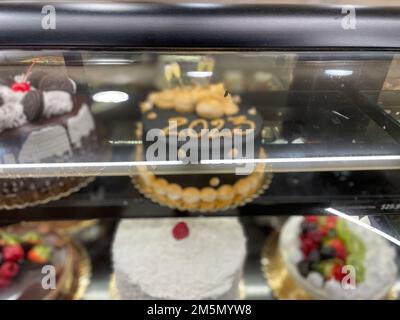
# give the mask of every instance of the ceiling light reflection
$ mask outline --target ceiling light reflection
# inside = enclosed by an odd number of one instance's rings
[[[130,59],[108,58],[94,58],[96,59],[91,59],[87,61],[87,64],[94,65],[122,65],[131,64],[137,61]]]
[[[187,74],[190,77],[200,78],[211,77],[213,73],[214,72],[208,71],[188,71]]]
[[[344,76],[349,76],[353,74],[353,72],[352,70],[334,69],[327,69],[329,70],[325,70],[325,72],[327,75],[339,77]]]
[[[220,159],[200,160],[200,164],[236,164],[259,163],[264,163],[269,164],[278,163],[298,163],[302,162],[306,163],[343,162],[343,163],[350,162],[354,162],[385,161],[400,161],[400,155],[384,155],[380,156],[343,156],[321,157],[314,157],[278,158],[268,158],[264,159],[260,158],[254,158],[232,159]]]
[[[118,103],[126,101],[129,99],[129,95],[127,93],[120,91],[103,91],[97,93],[93,95],[93,100],[97,102],[110,103]]]

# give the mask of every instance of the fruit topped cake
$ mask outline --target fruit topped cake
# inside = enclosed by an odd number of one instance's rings
[[[60,68],[51,72],[46,72],[37,68],[32,65],[26,73],[15,75],[13,80],[8,82],[4,78],[0,85],[0,164],[13,165],[15,164],[69,162],[87,161],[91,159],[95,159],[98,146],[94,120],[82,94],[77,95],[77,84],[67,76],[64,69]],[[73,177],[63,178],[54,177],[50,178],[0,178],[0,209],[12,209],[45,202],[65,196],[87,184],[90,179],[79,177]]]
[[[261,146],[261,135],[263,120],[256,108],[241,103],[239,96],[231,95],[226,89],[223,83],[195,84],[184,84],[179,81],[163,90],[150,93],[147,98],[140,106],[143,126],[140,134],[144,144],[137,147],[136,160],[157,161],[181,161],[185,164],[198,164],[205,160],[227,161],[245,159],[249,162],[253,161],[251,169],[224,173],[213,174],[207,173],[186,175],[179,174],[155,175],[151,167],[141,169],[139,176],[134,178],[134,182],[141,192],[156,202],[178,209],[204,212],[222,210],[244,204],[260,194],[271,183],[272,175],[265,172],[265,164],[253,160],[266,157],[265,151]],[[173,64],[170,70],[179,69],[179,65]],[[179,75],[180,71],[174,73]]]
[[[71,248],[64,238],[55,233],[51,232],[44,234],[32,229],[17,228],[9,230],[0,230],[0,300],[53,299],[60,298],[63,291],[68,285],[71,276],[73,265]],[[51,267],[54,272],[54,282],[48,278],[44,278],[52,271],[47,267]]]
[[[309,216],[307,217],[293,217],[288,220],[281,231],[280,240],[280,251],[289,273],[302,289],[306,291],[313,299],[384,299],[395,282],[397,276],[396,255],[395,249],[384,239],[373,232],[355,224],[334,216]]]

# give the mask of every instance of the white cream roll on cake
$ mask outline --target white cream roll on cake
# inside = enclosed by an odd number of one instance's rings
[[[239,285],[246,254],[246,239],[241,225],[237,218],[164,218],[162,219],[141,219],[125,220],[121,222],[117,230],[113,247],[113,262],[117,289],[121,299],[239,299]]]

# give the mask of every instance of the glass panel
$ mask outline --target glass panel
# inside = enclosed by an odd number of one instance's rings
[[[2,51],[1,56],[1,74],[5,86],[4,99],[19,99],[26,94],[22,110],[11,113],[2,108],[2,175],[38,176],[123,175],[135,174],[142,160],[157,161],[154,171],[160,174],[193,172],[231,172],[247,163],[263,163],[262,170],[278,172],[377,169],[399,169],[398,140],[398,125],[381,111],[382,100],[391,82],[396,76],[390,75],[383,85],[387,72],[397,69],[390,66],[391,54],[374,53],[304,52],[293,53],[275,52],[214,52],[198,53],[110,52]],[[237,148],[231,148],[236,156],[229,160],[229,151],[199,159],[190,158],[191,164],[184,166],[176,154],[148,157],[138,154],[137,149],[149,150],[149,143],[139,136],[147,133],[149,129],[168,129],[169,120],[178,118],[180,129],[194,129],[200,135],[200,128],[243,129],[254,129],[253,153],[237,155]],[[28,72],[33,77],[44,73],[51,76],[40,85],[44,95],[37,95],[35,79],[31,78],[31,90],[26,93],[17,85],[11,90],[12,83],[25,80],[18,76]],[[43,100],[44,106],[33,103],[34,95]],[[259,157],[261,148],[268,156]],[[59,75],[52,82],[51,74]],[[73,82],[66,82],[64,77],[69,77]],[[241,145],[248,147],[250,139]],[[195,108],[203,109],[199,115]],[[142,112],[147,107],[155,109]],[[140,123],[145,124],[142,132]],[[221,114],[223,107],[228,109]]]
[[[337,287],[342,275],[332,269],[332,246],[336,250],[334,260],[341,268],[344,263],[355,265],[358,285],[369,284],[371,290],[348,291],[357,298],[392,298],[397,296],[396,277],[398,258],[388,242],[399,245],[398,217],[384,214],[400,212],[399,146],[398,97],[399,57],[388,53],[368,52],[180,52],[24,51],[2,51],[0,59],[0,205],[2,221],[19,219],[24,220],[118,218],[155,218],[180,216],[177,220],[155,219],[124,220],[127,242],[115,242],[115,221],[47,222],[41,229],[78,230],[88,245],[95,266],[92,286],[87,290],[85,298],[108,298],[109,285],[116,286],[109,254],[112,242],[114,253],[151,251],[155,266],[161,261],[154,251],[169,245],[172,236],[185,238],[194,239],[197,231],[206,241],[195,241],[189,248],[204,244],[196,262],[188,265],[195,268],[233,249],[244,256],[246,240],[249,253],[235,267],[234,297],[271,299],[275,297],[288,298],[286,287],[274,280],[291,270],[295,286],[291,297],[336,298],[348,295],[338,288],[332,295],[328,283],[334,275]],[[189,214],[208,213],[207,218],[182,218],[181,211]],[[385,269],[381,278],[368,269],[368,276],[363,267]],[[315,236],[318,248],[305,246],[306,238]],[[173,271],[181,262],[180,255],[171,259]],[[192,142],[189,155],[183,146],[186,141]],[[310,235],[308,231],[318,227],[322,233]],[[314,250],[315,261],[305,261]],[[308,278],[311,273],[321,290]],[[11,292],[0,290],[0,299]],[[151,131],[160,139],[152,142]],[[204,132],[204,141],[201,129],[219,129]],[[238,280],[243,269],[244,282]],[[230,245],[219,250],[226,240]],[[238,219],[220,216],[243,216]]]
[[[246,185],[237,187],[237,194],[247,190],[249,194],[234,200],[235,206],[253,200],[252,206],[265,205],[295,204],[298,214],[308,214],[311,200],[315,210],[326,209],[326,201],[334,201],[341,208],[348,208],[353,213],[369,210],[383,212],[400,209],[397,203],[399,186],[398,171],[400,165],[398,121],[393,119],[397,102],[396,90],[387,90],[396,79],[397,61],[390,52],[181,52],[67,51],[2,51],[0,62],[2,106],[0,110],[0,177],[4,178],[2,188],[6,205],[15,206],[13,198],[20,187],[27,189],[27,198],[21,202],[43,203],[80,189],[96,176],[106,176],[81,192],[52,204],[59,207],[82,206],[86,208],[96,206],[95,199],[109,206],[136,207],[141,200],[140,195],[126,176],[136,176],[133,182],[142,194],[173,208],[179,207],[173,197],[168,200],[163,190],[171,187],[180,194],[181,189],[196,187],[194,201],[199,204],[197,191],[209,186],[215,191],[227,184],[221,195],[233,193],[231,188],[243,177]],[[150,210],[155,215],[170,215],[169,208]],[[120,215],[142,215],[136,211],[125,210]],[[54,195],[50,191],[56,180],[58,187]],[[39,185],[28,180],[43,177]],[[230,199],[220,207],[226,209],[232,204]],[[216,195],[207,189],[206,199]],[[268,188],[266,196],[254,198]],[[264,214],[252,207],[251,214]],[[195,206],[185,206],[181,209],[200,209]],[[154,194],[159,188],[161,192],[155,199]],[[375,181],[370,184],[359,181]]]

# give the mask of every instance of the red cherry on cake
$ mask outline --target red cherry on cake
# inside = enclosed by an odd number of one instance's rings
[[[189,236],[189,229],[186,223],[184,222],[178,222],[174,227],[172,231],[173,237],[177,240],[181,240]]]
[[[30,86],[29,83],[25,82],[16,82],[11,85],[11,89],[15,92],[26,92],[30,90]]]

